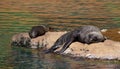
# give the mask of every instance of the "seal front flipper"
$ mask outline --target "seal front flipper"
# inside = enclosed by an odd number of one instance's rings
[[[55,52],[53,51],[57,49],[62,45],[55,45],[57,44],[54,45],[49,49],[45,51],[46,55],[48,53],[52,53]]]
[[[54,52],[54,49],[52,48],[49,49],[44,51],[45,54],[52,53]]]
[[[56,53],[63,54],[64,51],[69,47],[72,42],[73,44],[74,38],[71,39],[65,43],[65,44],[61,50],[60,51],[56,51],[58,52]]]

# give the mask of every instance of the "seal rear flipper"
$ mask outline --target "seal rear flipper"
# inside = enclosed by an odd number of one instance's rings
[[[44,53],[47,54],[52,53],[52,51],[48,49],[49,50],[44,50]]]
[[[57,45],[55,45],[53,46],[49,49],[45,51],[46,55],[48,53],[52,53],[62,45],[55,46]]]

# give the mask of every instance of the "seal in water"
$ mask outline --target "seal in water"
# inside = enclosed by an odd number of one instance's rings
[[[104,42],[106,39],[102,34],[99,28],[95,26],[87,25],[88,26],[83,26],[79,28],[69,32],[63,35],[59,38],[57,40],[51,48],[45,51],[45,53],[52,53],[53,52],[60,47],[63,46],[63,48],[59,51],[56,52],[60,54],[61,54],[69,47],[71,43],[76,42],[76,41],[79,42],[86,44],[88,44],[100,42]]]

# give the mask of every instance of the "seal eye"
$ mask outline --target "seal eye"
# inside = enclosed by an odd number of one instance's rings
[[[91,37],[90,35],[90,41],[91,43],[98,42],[98,38],[97,37],[92,35]]]
[[[97,37],[95,37],[91,40],[94,42],[96,42],[98,40]]]

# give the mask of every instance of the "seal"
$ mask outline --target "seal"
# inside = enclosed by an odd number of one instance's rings
[[[32,38],[36,38],[36,37],[44,35],[44,34],[50,30],[51,30],[51,27],[47,27],[43,25],[39,25],[41,26],[33,26],[31,30],[29,32],[29,36]]]
[[[59,38],[57,40],[51,48],[45,51],[45,53],[50,53],[54,52],[54,51],[62,46],[63,46],[61,50],[59,51],[56,52],[60,54],[61,54],[72,44],[70,43],[76,42],[80,42],[86,44],[88,44],[100,42],[104,42],[106,39],[102,34],[99,28],[95,26],[89,25],[85,26],[83,26],[78,28],[74,30],[64,34]]]

